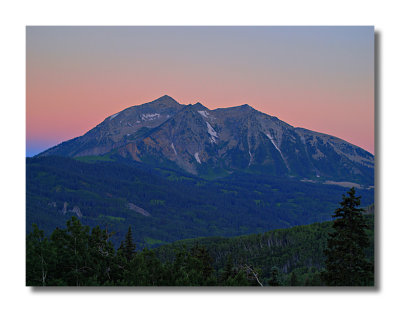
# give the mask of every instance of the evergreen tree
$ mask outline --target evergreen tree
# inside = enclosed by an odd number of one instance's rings
[[[122,252],[123,254],[125,250],[124,241],[121,241],[119,248],[118,247],[117,252]]]
[[[131,226],[129,226],[128,231],[125,237],[125,240],[122,246],[123,246],[124,250],[125,257],[126,257],[128,261],[132,260],[136,252],[136,244],[134,244],[132,236],[132,231]]]
[[[233,267],[232,255],[230,254],[229,254],[225,265],[222,273],[220,282],[223,284],[225,284],[229,279],[233,279],[235,275],[235,273]]]
[[[27,236],[26,245],[26,282],[27,286],[45,286],[49,284],[49,280],[50,276],[49,272],[52,268],[53,250],[51,245],[47,238],[44,236],[44,232],[38,228],[37,224],[33,224],[33,231]]]
[[[271,272],[271,277],[268,281],[268,284],[271,286],[281,286],[281,284],[279,280],[279,271],[277,267],[272,267]]]
[[[122,241],[121,244],[116,253],[111,268],[111,279],[115,281],[115,283],[121,286],[125,286],[127,285],[121,283],[125,276],[128,264],[125,255],[124,245]]]
[[[89,238],[89,267],[91,267],[93,271],[92,273],[96,279],[99,284],[103,284],[111,280],[111,272],[112,266],[114,259],[115,253],[113,245],[109,239],[112,235],[107,232],[107,230],[101,230],[99,226],[97,226],[92,229],[91,234]]]
[[[368,237],[365,231],[367,227],[366,221],[361,208],[357,208],[360,204],[360,197],[355,195],[354,187],[347,192],[347,196],[343,194],[343,201],[340,203],[341,207],[336,210],[334,215],[333,232],[329,234],[327,248],[324,252],[326,256],[326,271],[322,273],[322,278],[328,286],[360,286],[373,285],[373,265],[366,260],[365,251],[369,244]]]
[[[67,226],[66,230],[60,230],[58,238],[54,231],[51,237],[52,241],[59,240],[57,248],[58,259],[58,263],[65,271],[64,280],[70,285],[79,286],[83,286],[87,285],[87,278],[92,274],[93,268],[90,263],[89,244],[90,231],[88,226],[83,226],[77,217],[74,216],[66,222]],[[90,284],[93,284],[92,280]]]
[[[202,278],[204,281],[211,277],[213,270],[212,264],[213,260],[204,246],[198,246],[197,243],[191,250],[190,254],[194,261],[192,261],[198,265],[194,265],[194,269],[199,272],[201,273]]]

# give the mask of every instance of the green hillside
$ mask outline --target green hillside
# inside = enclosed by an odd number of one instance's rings
[[[173,260],[176,250],[183,248],[189,250],[197,245],[206,247],[213,261],[213,265],[217,272],[222,273],[227,260],[230,256],[234,267],[242,267],[246,265],[260,270],[260,275],[265,284],[270,276],[271,268],[278,267],[283,284],[290,284],[290,275],[293,271],[297,276],[300,284],[305,285],[308,278],[310,285],[313,278],[324,268],[324,263],[325,257],[323,252],[326,247],[328,237],[328,233],[332,232],[332,221],[326,222],[275,230],[260,234],[255,234],[228,238],[216,237],[212,237],[183,240],[159,247],[155,250],[160,259],[167,262]],[[367,232],[370,241],[370,245],[366,252],[367,259],[372,262],[374,261],[374,219],[373,215],[367,215],[366,218],[368,227]]]
[[[225,178],[214,180],[207,180],[164,168],[150,168],[138,163],[123,164],[118,162],[100,161],[93,159],[80,161],[69,158],[55,157],[27,158],[27,232],[31,230],[32,223],[36,223],[46,233],[50,233],[57,227],[62,227],[71,216],[78,216],[83,224],[91,226],[97,225],[115,232],[113,239],[118,244],[130,225],[135,230],[135,239],[139,248],[148,247],[155,247],[162,244],[188,238],[203,236],[234,236],[255,233],[262,233],[269,230],[329,220],[345,189],[338,186],[302,182],[298,180],[243,173],[238,173]],[[373,190],[360,190],[363,207],[373,203]]]

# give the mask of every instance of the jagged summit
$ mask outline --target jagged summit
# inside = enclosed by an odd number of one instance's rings
[[[131,107],[108,117],[104,121],[82,136],[62,143],[40,154],[39,156],[58,155],[71,157],[86,156],[111,155],[141,162],[173,167],[198,175],[229,174],[238,170],[253,171],[269,175],[298,177],[310,180],[350,181],[367,185],[373,185],[374,173],[374,157],[366,151],[345,141],[332,136],[300,128],[295,128],[277,118],[258,111],[248,104],[232,107],[211,110],[200,103],[185,105],[179,103],[167,94],[154,101]]]

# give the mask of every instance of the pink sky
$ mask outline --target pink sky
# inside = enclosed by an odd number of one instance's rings
[[[210,109],[247,104],[263,112],[276,117],[292,125],[337,136],[374,154],[374,27],[27,27],[27,155],[30,156],[61,142],[83,134],[111,115],[130,106],[142,104],[167,94],[183,104],[200,102]]]

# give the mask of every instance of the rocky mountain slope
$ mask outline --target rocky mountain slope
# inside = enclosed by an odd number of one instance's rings
[[[82,136],[62,143],[44,152],[38,156],[58,155],[71,157],[107,155],[114,158],[122,158],[155,165],[178,168],[192,174],[207,177],[223,176],[238,171],[263,173],[267,175],[284,176],[299,178],[309,182],[322,181],[333,181],[358,183],[365,186],[371,186],[374,182],[374,156],[366,151],[341,139],[329,135],[291,126],[275,117],[260,112],[247,105],[211,110],[199,103],[192,105],[183,105],[168,96],[163,96],[155,101],[128,108],[107,118],[97,126]]]
[[[108,117],[101,123],[89,131],[84,135],[62,143],[43,152],[38,156],[44,156],[57,155],[73,157],[79,156],[100,155],[106,154],[114,149],[124,145],[129,141],[139,137],[143,130],[149,129],[157,127],[179,111],[183,106],[170,97],[164,96],[152,102],[137,106],[133,106]]]

